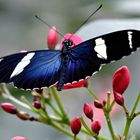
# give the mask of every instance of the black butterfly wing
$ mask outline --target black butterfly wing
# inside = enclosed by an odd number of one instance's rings
[[[78,80],[84,79],[88,76],[90,76],[95,73],[95,72],[100,70],[102,64],[105,64],[115,60],[119,60],[120,59],[124,56],[131,54],[131,52],[136,51],[137,48],[140,47],[140,41],[139,37],[140,35],[140,31],[132,30],[122,30],[124,31],[120,31],[111,33],[91,39],[80,44],[72,48],[71,55],[70,53],[69,57],[66,75],[65,84],[67,83],[71,83],[75,81],[80,81]]]
[[[58,82],[60,74],[61,62],[60,51],[42,50],[37,51],[25,52],[24,52],[4,57],[0,59],[0,82],[4,82],[7,83],[12,82],[17,88],[28,89],[40,88],[44,87],[48,87]]]
[[[105,54],[105,57],[103,56],[106,60],[105,63],[108,63],[114,60],[118,60],[125,56],[129,55],[133,52],[137,50],[138,47],[140,47],[140,41],[139,37],[140,35],[140,31],[136,30],[123,30],[121,31],[115,32],[105,35],[95,38],[95,45],[94,49],[97,53],[99,52],[95,50],[98,48],[101,48],[99,50],[101,49],[101,55],[99,51],[100,59],[102,57],[102,53]],[[100,39],[101,41],[101,42],[99,41]],[[104,49],[102,49],[103,46]]]

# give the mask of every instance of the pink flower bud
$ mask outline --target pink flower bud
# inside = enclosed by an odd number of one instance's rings
[[[86,104],[85,102],[83,109],[83,111],[87,118],[91,119],[92,122],[93,119],[93,109],[91,105],[90,104]]]
[[[91,125],[91,128],[94,133],[99,134],[100,128],[101,130],[101,123],[98,121],[93,121]]]
[[[55,26],[53,26],[49,31],[47,38],[47,41],[48,47],[50,50],[54,50],[55,47],[58,41],[58,34]]]
[[[30,115],[27,113],[23,111],[21,111],[16,114],[18,118],[20,118],[22,120],[29,120],[30,119]]]
[[[124,97],[120,94],[116,92],[114,94],[114,98],[117,104],[121,105],[121,107],[124,103]]]
[[[71,121],[70,126],[72,131],[75,135],[79,133],[80,130],[82,125],[80,120],[79,117],[74,117]]]
[[[14,137],[10,140],[29,140],[27,138],[20,136],[15,136],[17,137]]]
[[[38,109],[42,108],[41,107],[41,105],[40,101],[36,100],[33,102],[34,107]]]
[[[16,114],[18,112],[16,108],[13,104],[9,103],[1,103],[0,105],[3,110],[7,112],[12,114]]]
[[[112,87],[113,85],[113,91],[115,92],[119,92],[117,93],[123,94],[124,92],[127,88],[129,84],[130,80],[130,74],[129,69],[125,66],[123,66],[120,68],[114,73],[113,78]]]
[[[94,106],[97,108],[102,109],[103,108],[103,104],[98,100],[94,100]]]

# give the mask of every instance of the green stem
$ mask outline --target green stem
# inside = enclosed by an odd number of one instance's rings
[[[1,87],[4,93],[3,92],[3,97],[10,100],[19,105],[29,110],[31,110],[31,108],[27,105],[14,97],[13,97],[7,88],[5,84],[1,84],[3,85]]]
[[[74,135],[73,140],[76,140],[76,136],[78,135]]]
[[[63,116],[67,116],[64,110],[60,100],[58,96],[58,95],[57,91],[55,87],[51,87],[52,91],[52,93],[57,104],[60,110],[63,115]]]
[[[115,140],[115,135],[112,125],[110,117],[110,113],[109,115],[110,112],[109,112],[104,109],[104,112],[106,120],[109,130],[110,134],[112,138],[112,140]]]
[[[4,97],[10,100],[18,105],[19,105],[29,110],[31,110],[31,108],[27,105],[19,100],[15,98],[11,95],[4,95]]]
[[[109,91],[107,94],[107,110],[111,109],[110,108],[110,99],[111,93]]]
[[[126,104],[122,105],[123,108],[127,119],[129,117],[129,113],[125,105]]]
[[[125,139],[126,140],[130,127],[132,120],[133,119],[128,118],[127,119],[124,131],[123,135]]]
[[[44,96],[42,94],[41,99],[42,108],[45,112],[46,110],[46,102]]]
[[[85,134],[87,135],[91,135],[90,134],[86,129],[82,128],[81,129],[80,131]]]
[[[140,116],[140,112],[136,112],[135,114],[134,112],[134,117],[138,116],[139,114]]]
[[[98,98],[94,92],[88,87],[85,87],[90,94],[94,99],[98,100]]]
[[[91,130],[87,125],[84,120],[82,116],[81,115],[80,119],[82,123],[85,128],[90,134],[91,135],[97,140],[99,140],[99,138],[96,133],[92,132]]]
[[[113,100],[110,106],[109,113],[111,111],[115,103],[115,100]]]
[[[135,116],[135,111],[139,102],[140,98],[140,93],[139,93],[136,100],[131,112],[130,115],[127,116],[126,124],[125,127],[123,135],[124,135],[125,139],[126,140],[126,138],[127,138],[130,127],[131,123]]]
[[[59,111],[55,108],[51,102],[47,104],[52,108],[52,109],[55,114],[61,117],[62,117],[61,113],[59,113]]]
[[[140,100],[140,93],[139,93],[135,103],[130,114],[130,117],[133,117],[134,114],[137,106]]]

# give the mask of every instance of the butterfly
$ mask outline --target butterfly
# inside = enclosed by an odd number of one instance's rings
[[[92,76],[96,72],[100,70],[102,65],[118,60],[125,56],[129,55],[133,52],[137,50],[138,47],[140,47],[140,31],[136,30],[122,30],[120,31],[114,32],[100,36],[91,39],[81,43],[71,48],[74,44],[71,38],[65,39],[62,43],[62,50],[40,50],[25,52],[21,52],[3,57],[0,58],[0,83],[13,83],[14,86],[20,89],[31,90],[38,88],[38,89],[52,86],[57,84],[57,90],[60,91],[64,85],[85,79],[90,76]]]

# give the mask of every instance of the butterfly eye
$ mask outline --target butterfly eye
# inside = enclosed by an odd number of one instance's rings
[[[68,42],[70,47],[71,46],[73,45],[73,41],[69,39]]]

